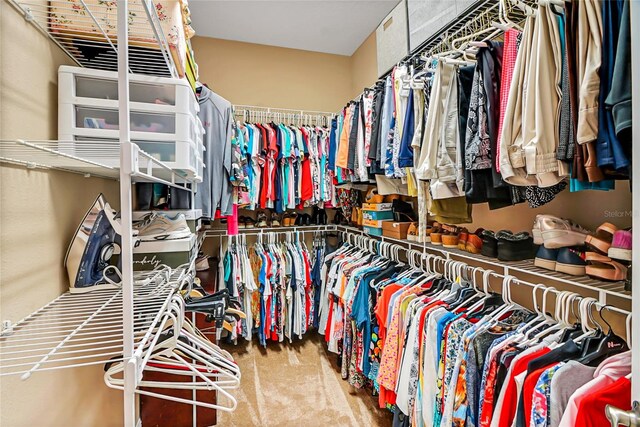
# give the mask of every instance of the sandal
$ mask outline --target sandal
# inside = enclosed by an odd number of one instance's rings
[[[418,227],[417,223],[411,223],[411,224],[408,229],[407,236],[407,240],[415,242],[419,241],[418,240]]]
[[[288,227],[291,226],[291,215],[288,213],[286,213],[283,215],[282,224],[284,227]]]
[[[616,226],[610,223],[605,222],[596,229],[595,235],[588,235],[585,239],[585,244],[599,252],[603,254],[607,254],[609,249],[611,246],[614,234],[618,230]]]
[[[267,217],[265,212],[259,212],[257,216],[257,227],[262,228],[266,228],[267,226]]]
[[[465,228],[461,228],[458,234],[459,238],[458,246],[457,246],[459,250],[466,251],[466,244],[468,240],[469,234],[468,230]]]
[[[439,223],[435,222],[430,233],[430,241],[432,244],[437,246],[442,245],[442,231],[441,227]]]
[[[587,252],[585,256],[585,261],[588,263],[586,267],[586,274],[591,277],[594,278],[607,281],[621,281],[626,279],[627,275],[627,267],[616,261],[614,261],[608,257],[595,252]]]

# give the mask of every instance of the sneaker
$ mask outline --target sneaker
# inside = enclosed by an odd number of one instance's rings
[[[585,244],[585,240],[589,236],[590,232],[571,221],[549,215],[543,215],[536,219],[539,223],[540,230],[544,246],[551,249],[556,249],[564,247],[581,246]]]
[[[259,212],[257,216],[257,227],[262,228],[266,228],[267,226],[267,217],[265,212]]]
[[[534,261],[534,265],[541,268],[552,271],[555,271],[558,258],[559,249],[550,249],[543,246],[540,246],[538,250]]]
[[[559,250],[555,270],[559,272],[575,276],[582,276],[586,274],[585,272],[586,260],[585,262],[586,255],[584,250],[573,248],[563,248]]]
[[[611,246],[609,247],[608,252],[609,257],[615,259],[629,261],[631,261],[632,257],[632,230],[617,230],[614,234]]]
[[[172,218],[163,214],[156,214],[152,217],[138,229],[138,236],[141,241],[167,240],[171,240],[187,238],[192,235],[186,220],[184,214],[180,213]]]
[[[208,256],[206,255],[202,255],[198,257],[197,256],[195,263],[195,267],[196,271],[206,271],[210,269],[210,266],[208,262]]]

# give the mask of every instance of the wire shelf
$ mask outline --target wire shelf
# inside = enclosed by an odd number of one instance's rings
[[[9,0],[23,15],[29,21],[50,38],[72,58],[80,66],[112,71],[117,71],[118,44],[117,39],[117,1],[89,0],[62,0],[36,1]],[[149,0],[129,0],[128,5],[129,25],[129,71],[133,73],[169,77],[177,77],[177,71],[170,50],[170,46],[162,29],[154,3]]]
[[[123,326],[122,322],[123,302],[122,289],[113,287],[115,289],[103,289],[85,294],[72,294],[67,292],[10,327],[5,327],[0,338],[0,376],[21,375],[23,380],[28,378],[36,372],[103,364],[107,362],[123,360]],[[185,268],[179,268],[172,272],[163,271],[137,272],[134,278],[134,341],[137,347],[147,332],[155,326],[157,314],[161,311],[185,275]]]
[[[31,168],[55,169],[115,180],[120,179],[120,152],[121,144],[117,141],[50,141],[0,140],[0,162],[18,164]],[[133,173],[131,178],[135,182],[154,182],[187,189],[187,185],[195,182],[186,172],[178,169],[173,169],[149,154],[139,149],[137,145],[132,144]]]
[[[347,226],[338,226],[338,230],[355,233],[389,242],[403,245],[413,250],[436,252],[448,259],[463,259],[481,263],[490,267],[498,272],[512,275],[518,278],[522,274],[535,276],[542,281],[552,281],[599,293],[602,304],[606,302],[607,295],[631,301],[631,292],[625,290],[625,282],[607,282],[594,279],[587,276],[573,276],[536,267],[533,260],[510,262],[501,261],[478,254],[473,254],[456,249],[445,248],[427,243],[421,243],[380,236],[368,235],[358,228]]]

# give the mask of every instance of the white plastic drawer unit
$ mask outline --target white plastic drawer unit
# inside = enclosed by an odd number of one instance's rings
[[[156,111],[196,115],[199,111],[199,104],[188,82],[184,79],[165,78],[130,74],[129,96],[132,109],[151,112]],[[112,106],[117,108],[118,92],[117,73],[113,72],[69,66],[61,66],[58,73],[59,95],[59,103],[108,107]]]
[[[132,139],[140,139],[169,142],[176,141],[184,141],[195,142],[202,140],[203,128],[198,117],[193,115],[173,113],[143,112],[131,109],[130,114],[130,129]],[[82,105],[68,104],[58,104],[58,131],[60,140],[69,140],[76,136],[95,138],[119,138],[119,116],[117,108],[106,108]]]

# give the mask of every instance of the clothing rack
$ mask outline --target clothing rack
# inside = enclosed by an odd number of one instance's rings
[[[239,235],[253,235],[260,236],[268,234],[273,234],[300,233],[304,234],[309,233],[322,232],[337,231],[337,225],[320,225],[318,226],[305,226],[258,228],[239,229]],[[210,237],[219,237],[226,236],[233,237],[225,230],[221,230],[207,229],[204,234],[205,238]]]
[[[470,265],[465,262],[455,260],[436,254],[429,254],[405,247],[396,243],[384,242],[376,239],[377,236],[358,235],[345,229],[344,233],[347,241],[351,244],[373,252],[376,245],[378,253],[386,253],[393,261],[400,261],[398,254],[401,250],[405,253],[408,264],[413,267],[420,268],[427,271],[440,273],[452,280],[461,277],[475,283],[479,272],[484,281],[488,283],[488,278],[492,277],[502,280],[502,288],[498,290],[494,289],[489,285],[484,291],[498,292],[512,302],[511,288],[513,284],[532,288],[532,304],[535,311],[539,312],[537,299],[538,289],[543,295],[543,307],[546,308],[546,295],[550,293],[554,294],[557,300],[564,291],[539,283],[535,283],[521,279],[507,273],[500,273],[492,270]],[[632,341],[631,332],[632,311],[619,308],[608,304],[604,304],[592,298],[595,307],[617,313],[626,316],[625,323],[627,335],[626,339],[629,343]],[[572,293],[577,300],[588,298],[576,293]]]
[[[525,8],[531,8],[537,3],[532,0],[504,0],[507,6],[503,11],[502,0],[481,0],[470,6],[453,20],[423,42],[405,57],[398,62],[398,64],[410,64],[416,66],[420,61],[424,61],[429,57],[443,52],[451,48],[451,41],[464,38],[476,33],[483,33],[492,27],[497,28],[500,24],[500,16],[503,12],[512,21],[522,21],[526,15]],[[379,77],[378,81],[384,80],[393,70],[395,65]],[[362,96],[365,91],[373,89],[375,85],[365,88],[363,92],[354,98],[355,101]]]
[[[259,121],[266,122],[270,121],[279,122],[288,122],[300,125],[312,123],[327,125],[334,113],[328,112],[309,110],[271,107],[254,106],[249,105],[233,105],[235,117],[243,117],[243,121]]]

